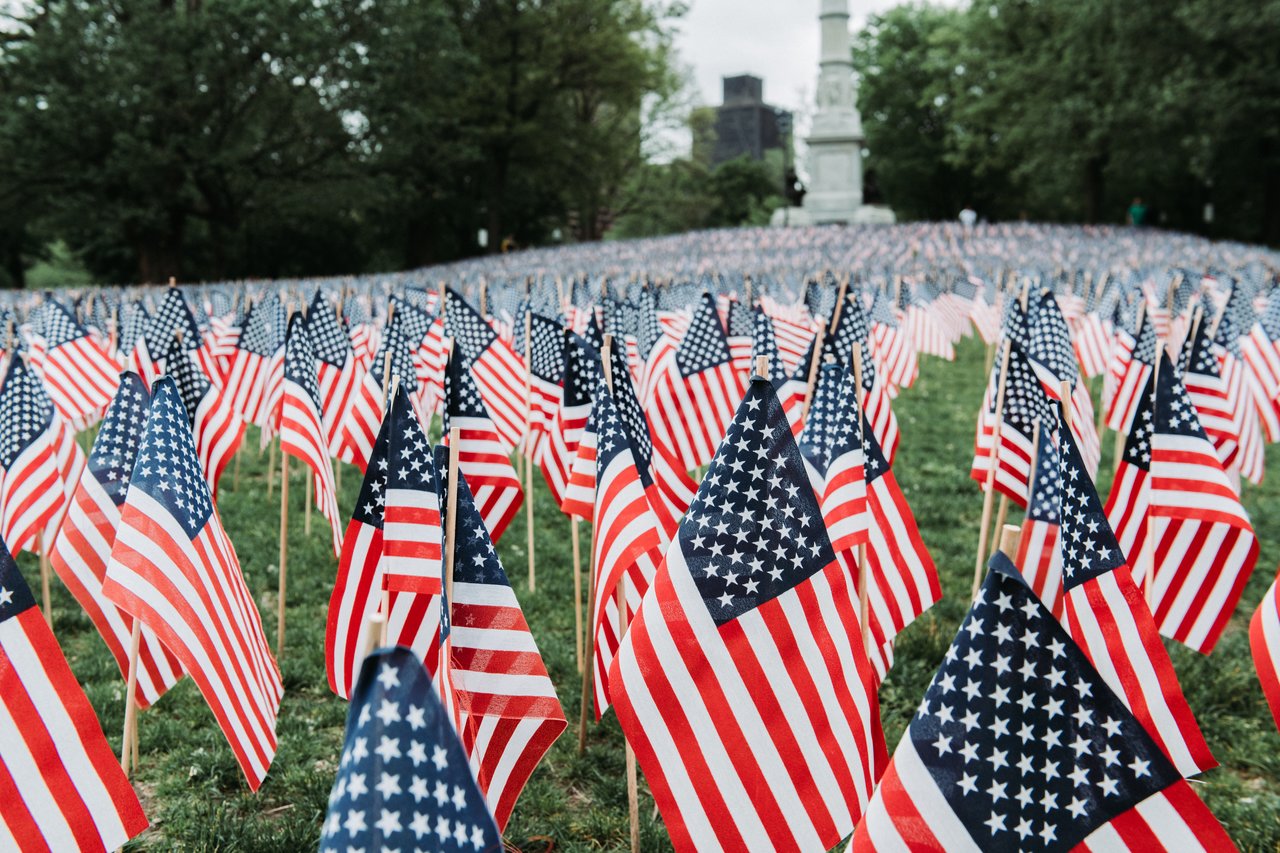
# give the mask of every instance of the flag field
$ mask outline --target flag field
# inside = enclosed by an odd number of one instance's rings
[[[126,850],[293,851],[315,849],[337,765],[348,704],[331,693],[325,676],[324,637],[328,600],[337,565],[324,519],[304,534],[304,465],[293,465],[291,473],[286,651],[280,663],[285,690],[278,723],[279,751],[260,792],[249,794],[232,752],[191,679],[187,678],[139,717],[140,759],[133,781],[152,825]],[[941,575],[944,598],[898,636],[891,671],[880,692],[885,733],[891,751],[915,711],[967,609],[983,498],[969,477],[975,421],[986,379],[983,347],[975,337],[958,346],[956,363],[921,358],[919,380],[894,402],[903,435],[894,469]],[[624,849],[628,843],[628,814],[623,740],[614,714],[589,727],[585,755],[576,753],[580,676],[575,663],[571,524],[553,505],[541,477],[535,477],[537,589],[530,593],[525,582],[525,536],[504,536],[498,548],[571,724],[537,768],[517,803],[505,837],[522,851]],[[1167,640],[1184,691],[1220,766],[1192,783],[1242,850],[1280,850],[1280,742],[1249,657],[1248,618],[1270,583],[1280,556],[1280,474],[1257,486],[1244,486],[1244,505],[1253,519],[1261,549],[1258,567],[1211,659]],[[256,430],[250,427],[239,462],[230,463],[219,487],[218,506],[265,624],[271,624],[277,607],[280,484],[268,495],[268,453],[259,454]],[[54,629],[115,750],[119,750],[125,687],[109,652],[81,607],[54,579]],[[670,848],[642,778],[640,790],[640,847],[646,851]],[[357,469],[345,465],[339,498],[340,515],[347,519],[361,482]],[[1104,495],[1110,483],[1112,441],[1105,440],[1098,488]],[[38,576],[37,558],[25,553],[18,559],[29,579]],[[589,525],[583,525],[582,555],[587,568]]]

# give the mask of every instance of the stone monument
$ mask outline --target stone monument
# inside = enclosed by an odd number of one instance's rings
[[[861,151],[863,140],[860,116],[856,106],[856,88],[853,76],[847,0],[820,0],[821,52],[815,111],[807,141],[809,181],[802,207],[777,209],[771,218],[774,225],[792,225],[865,223],[892,224],[896,219],[888,207],[863,204]]]

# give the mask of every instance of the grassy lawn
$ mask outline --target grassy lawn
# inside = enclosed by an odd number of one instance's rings
[[[286,650],[281,664],[286,691],[279,717],[279,755],[259,794],[251,796],[214,718],[188,678],[140,717],[141,763],[134,780],[152,825],[129,849],[296,851],[316,848],[348,706],[328,692],[323,655],[325,616],[335,565],[323,519],[314,512],[311,536],[304,535],[302,466],[293,464]],[[891,748],[902,734],[966,610],[981,507],[980,494],[968,477],[975,417],[983,392],[983,349],[972,339],[960,346],[956,364],[922,358],[920,381],[895,402],[904,437],[895,470],[942,576],[944,599],[900,636],[895,666],[880,692],[886,737]],[[537,588],[528,593],[523,517],[513,525],[499,548],[571,724],[534,774],[508,826],[508,842],[524,851],[622,849],[628,842],[623,740],[613,714],[589,728],[585,755],[576,754],[580,679],[574,659],[571,523],[552,506],[537,476]],[[1210,659],[1176,646],[1171,651],[1190,702],[1222,767],[1194,784],[1243,850],[1280,850],[1280,738],[1268,714],[1248,653],[1247,622],[1280,562],[1280,474],[1273,472],[1267,483],[1245,493],[1261,541],[1261,558],[1234,621]],[[267,454],[258,454],[253,433],[236,482],[233,465],[223,478],[219,508],[265,619],[268,636],[274,639],[278,569],[279,490],[267,499]],[[55,630],[114,747],[120,745],[124,683],[88,619],[55,580]],[[670,847],[641,778],[641,847],[647,851]],[[358,470],[343,471],[342,507],[350,508],[359,486]],[[1103,495],[1110,478],[1110,435],[1104,438]],[[35,561],[26,554],[21,562],[33,587],[39,583]],[[588,528],[583,525],[582,559],[589,555]]]

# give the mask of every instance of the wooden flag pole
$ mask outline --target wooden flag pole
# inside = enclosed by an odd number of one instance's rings
[[[581,685],[578,755],[583,755],[585,751],[591,679],[593,667],[594,641],[592,627],[594,611],[594,603],[595,550],[592,546],[586,587],[588,595],[587,610],[587,623],[584,627],[584,652]],[[594,545],[594,531],[592,540]]]
[[[800,422],[804,423],[812,401],[826,328],[825,320],[819,320],[813,341],[813,351],[810,362],[805,395]]]
[[[525,365],[526,443],[524,459],[528,568],[528,587],[530,592],[535,591],[535,536],[534,501],[532,465],[530,440],[532,436],[532,364],[531,360],[532,310],[528,306],[525,315]]]
[[[870,645],[869,616],[869,585],[866,546],[865,542],[859,544],[857,548],[858,573],[857,586],[859,609],[859,622],[864,650]],[[855,400],[857,404],[858,432],[860,445],[864,442],[863,391],[862,381],[863,375],[862,345],[858,341],[852,350],[855,385]]]
[[[48,552],[49,544],[43,540],[43,534],[36,540],[39,547],[39,567],[41,579],[43,614],[51,630],[53,626],[53,621],[51,605],[50,570],[50,561]]]
[[[281,452],[281,471],[279,555],[278,621],[276,655],[278,661],[283,658],[285,628],[285,603],[288,548],[288,509],[289,499],[288,464],[289,454]]]
[[[1003,410],[1011,348],[1011,342],[1006,340],[1003,348],[991,447],[988,458],[988,469],[986,477],[983,508],[972,589],[971,598],[975,598],[981,585],[982,571],[986,549],[994,495],[994,485],[1003,414]]]
[[[123,733],[121,751],[121,765],[124,775],[129,778],[137,718],[136,688],[141,637],[141,621],[136,616],[133,621],[131,632]]]
[[[272,497],[274,492],[274,486],[276,445],[274,440],[268,440],[268,486],[267,497],[269,501]]]
[[[245,446],[245,433],[242,432],[239,444],[235,456],[235,462],[233,488],[238,491],[240,483],[241,460]]]
[[[999,541],[999,551],[1011,560],[1013,560],[1018,551],[1020,540],[1020,530],[1018,526],[1010,524],[1006,524],[1001,529]]]
[[[575,628],[575,648],[577,669],[579,673],[583,672],[583,636],[582,587],[580,548],[580,519],[573,515],[571,519],[572,539],[572,546]]]
[[[308,473],[304,471],[305,492],[304,501],[305,508],[304,519],[304,534],[309,536],[311,532],[311,521],[313,498],[312,494],[313,482],[313,478],[305,475]]]

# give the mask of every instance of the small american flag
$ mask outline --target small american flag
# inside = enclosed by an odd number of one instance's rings
[[[802,456],[811,468],[810,475],[817,491],[825,525],[834,550],[838,553],[867,543],[869,518],[862,438],[859,432],[862,421],[856,384],[846,368],[834,362],[822,367],[811,408],[799,441]]]
[[[318,288],[306,314],[306,328],[315,349],[319,399],[327,451],[332,455],[337,455],[340,442],[340,429],[350,407],[353,394],[357,387],[357,375],[354,352],[345,320],[339,318]]]
[[[320,841],[320,853],[343,853],[354,850],[413,850],[496,852],[504,850],[500,833],[473,776],[458,736],[420,660],[407,648],[386,648],[369,655],[363,662],[349,712],[339,768],[331,793]]]
[[[202,470],[216,501],[218,484],[221,474],[239,449],[245,429],[243,420],[235,410],[229,397],[223,390],[212,383],[196,364],[190,352],[181,348],[176,339],[171,342],[166,359],[166,374],[173,379],[181,395],[195,442],[197,454]]]
[[[49,299],[44,303],[46,350],[42,365],[43,379],[50,396],[61,417],[80,430],[99,416],[111,400],[118,382],[118,368],[105,343],[89,334],[66,308],[55,300]]]
[[[389,466],[386,483],[383,530],[384,574],[383,586],[390,591],[439,596],[442,586],[442,544],[441,507],[437,492],[437,469],[433,462],[431,444],[414,413],[405,392],[394,394],[389,412],[388,453]]]
[[[267,404],[266,389],[269,363],[284,340],[277,340],[275,305],[264,299],[251,307],[237,342],[237,346],[223,386],[231,396],[234,409],[249,423],[260,424],[266,421]]]
[[[851,847],[858,853],[896,849],[964,851],[1073,850],[1233,850],[1222,827],[1056,619],[1046,610],[1002,553],[994,558],[987,578],[896,751]]]
[[[1034,451],[1032,440],[1037,422],[1046,423],[1054,419],[1053,407],[1022,347],[1010,340],[1008,365],[998,447],[996,447],[994,488],[1021,506],[1025,505],[1031,473],[1030,468]],[[998,359],[994,365],[986,394],[986,404],[980,414],[975,443],[975,451],[970,477],[984,487],[990,470],[992,446],[995,441],[996,417],[1001,366]]]
[[[1154,328],[1144,313],[1136,332],[1132,334],[1122,327],[1118,332],[1110,366],[1108,381],[1113,390],[1108,402],[1106,414],[1107,426],[1116,431],[1126,433],[1130,431],[1141,393],[1153,371],[1156,359],[1156,337]]]
[[[278,668],[269,650],[256,604],[246,585],[235,551],[221,524],[201,470],[180,394],[172,379],[162,376],[156,383],[146,428],[143,432],[104,583],[105,597],[152,629],[192,677],[218,721],[253,791],[259,788],[276,750],[275,722],[283,689]]]
[[[151,399],[138,374],[126,372],[99,428],[87,464],[72,495],[69,508],[50,555],[50,565],[78,601],[99,632],[125,678],[128,672],[132,617],[105,598],[103,582],[133,469],[139,440],[143,432]],[[136,700],[140,708],[147,708],[183,676],[180,662],[162,646],[154,631],[144,626],[141,631],[137,676]]]
[[[869,797],[885,757],[874,678],[862,648],[855,603],[822,524],[820,509],[780,403],[767,379],[753,379],[723,442],[610,668],[610,691],[623,731],[631,742],[677,850],[707,846],[827,849],[849,834]]]
[[[1267,591],[1251,619],[1250,630],[1250,645],[1257,673],[1277,727],[1280,728],[1280,577]]]
[[[515,449],[526,430],[527,418],[524,384],[525,366],[522,358],[503,341],[485,319],[454,290],[448,288],[446,298],[445,333],[455,341],[455,358],[461,358],[470,368],[480,397],[507,452]]]
[[[585,340],[566,331],[563,347],[564,357],[560,395],[548,439],[540,447],[539,464],[554,500],[563,511],[572,465],[577,453],[579,441],[588,420],[599,364]]]
[[[1059,456],[1048,424],[1041,422],[1035,459],[1028,495],[1026,513],[1022,524],[1018,550],[1014,561],[1028,584],[1048,609],[1057,617],[1061,616],[1063,604],[1062,585],[1062,559],[1059,547],[1061,508],[1061,477]]]
[[[335,479],[322,420],[315,351],[307,326],[300,315],[295,315],[290,322],[287,339],[280,431],[282,453],[287,453],[304,462],[312,472],[316,507],[330,523],[335,556],[341,553],[341,523],[337,502]]]
[[[539,459],[543,452],[541,448],[552,430],[561,397],[561,383],[563,378],[565,337],[560,322],[530,311],[529,320],[531,334],[528,345],[529,356],[530,404],[528,443],[524,451],[533,459]],[[518,330],[523,338],[523,323]],[[523,355],[525,349],[519,349],[519,353]]]
[[[53,405],[35,373],[28,367],[22,353],[11,354],[5,379],[0,388],[0,536],[13,552],[33,549],[39,536],[61,508],[64,498],[56,457],[58,429]]]
[[[5,806],[0,811],[0,846],[10,850],[112,850],[145,830],[148,819],[101,730],[96,714],[78,682],[8,550],[0,543],[0,702],[4,724],[0,737],[0,786],[5,792]]]
[[[1206,434],[1213,443],[1224,468],[1231,468],[1239,453],[1239,437],[1226,385],[1222,378],[1217,358],[1202,320],[1197,326],[1194,334],[1184,343],[1180,360],[1180,368],[1187,391]]]

